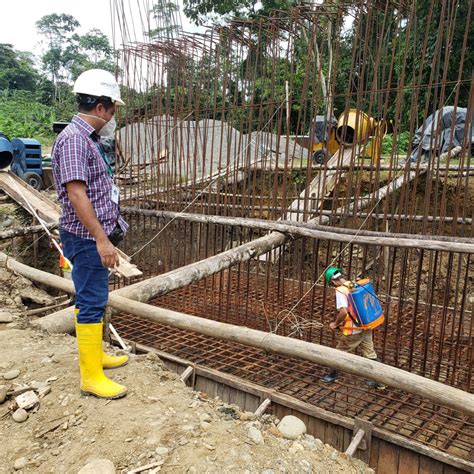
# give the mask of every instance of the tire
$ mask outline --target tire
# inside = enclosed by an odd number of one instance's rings
[[[317,165],[322,165],[326,163],[328,159],[328,153],[327,149],[323,148],[314,152],[312,158],[313,159],[313,163]]]
[[[35,189],[39,191],[39,190],[43,189],[43,181],[40,175],[34,172],[26,172],[22,177],[23,180],[29,185]]]

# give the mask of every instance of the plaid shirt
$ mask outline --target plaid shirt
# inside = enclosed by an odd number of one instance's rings
[[[76,115],[71,122],[58,136],[53,146],[52,155],[52,168],[58,197],[62,207],[62,214],[60,218],[60,226],[67,231],[82,238],[93,240],[92,236],[79,220],[68,197],[65,184],[72,181],[82,181],[86,183],[87,189],[87,195],[106,234],[109,235],[118,224],[125,233],[129,227],[120,214],[119,206],[111,201],[113,180],[108,174],[108,168],[99,150],[100,145],[99,138],[93,127]]]

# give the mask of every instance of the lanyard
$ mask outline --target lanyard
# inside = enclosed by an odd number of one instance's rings
[[[96,146],[103,160],[107,167],[107,172],[109,177],[113,178],[113,174],[114,176],[113,170],[102,146],[100,143],[99,144],[98,142]]]

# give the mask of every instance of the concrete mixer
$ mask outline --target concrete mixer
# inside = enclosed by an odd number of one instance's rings
[[[337,121],[332,117],[328,120],[326,116],[318,115],[313,122],[312,129],[312,156],[314,164],[324,164],[332,155],[338,151],[341,146],[348,147],[357,144],[364,145],[362,155],[367,158],[371,158],[376,163],[380,158],[382,140],[387,132],[387,122],[383,119],[378,121],[359,110],[355,109],[349,109],[348,111],[341,114]]]
[[[38,140],[23,138],[16,138],[10,141],[4,134],[0,133],[0,172],[9,170],[18,176],[35,189],[40,190],[43,188],[43,171],[41,144]]]

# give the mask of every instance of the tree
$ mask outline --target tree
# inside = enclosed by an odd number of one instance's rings
[[[42,56],[43,67],[51,74],[51,79],[56,88],[55,96],[59,95],[57,85],[59,81],[68,79],[68,65],[70,64],[77,47],[74,43],[74,32],[81,25],[72,15],[52,13],[54,14],[46,15],[36,22],[36,26],[40,34],[44,35],[47,39],[48,43],[48,48]]]
[[[92,29],[83,36],[78,37],[78,42],[80,49],[90,57],[92,63],[96,64],[102,61],[111,61],[113,57],[113,49],[107,36],[97,29]]]
[[[74,17],[63,13],[64,14],[52,14],[44,16],[36,23],[38,30],[47,40],[47,46],[41,58],[44,70],[49,72],[51,81],[54,86],[54,100],[60,98],[62,91],[67,90],[67,84],[76,79],[83,71],[93,68],[99,68],[113,72],[115,68],[113,49],[106,35],[97,29],[93,29],[81,36],[76,31],[80,24]]]
[[[264,0],[257,2],[249,0],[184,0],[184,12],[187,17],[197,24],[201,24],[217,16],[225,18],[234,16],[237,17],[254,18],[258,16],[268,16],[274,9],[286,10],[297,4],[297,0]],[[261,7],[257,9],[256,7],[259,2]]]
[[[32,65],[34,61],[31,53],[16,51],[11,44],[0,44],[0,90],[8,89],[13,90],[34,90],[39,79],[39,75]]]

